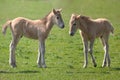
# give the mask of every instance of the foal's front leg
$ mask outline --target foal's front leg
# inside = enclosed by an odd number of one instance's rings
[[[38,63],[38,67],[46,68],[45,59],[44,60],[45,50],[45,41],[43,41],[41,40],[39,44],[38,59],[37,62]]]
[[[88,64],[88,41],[83,41],[84,43],[84,63],[83,68],[86,68]]]
[[[98,66],[97,65],[95,59],[93,55],[93,49],[94,39],[90,41],[90,47],[89,52],[91,56],[93,64],[94,64],[94,67]]]

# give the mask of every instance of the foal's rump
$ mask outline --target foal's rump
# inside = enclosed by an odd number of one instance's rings
[[[38,28],[36,24],[35,26],[35,21],[34,20],[30,20],[26,18],[21,17],[17,17],[19,18],[16,18],[10,21],[7,21],[3,27],[2,33],[3,32],[5,34],[7,28],[9,25],[13,34],[14,35],[19,36],[23,36],[34,39],[38,39]]]
[[[114,33],[114,29],[112,25],[108,20],[105,24],[108,28],[111,33],[113,34]]]
[[[103,30],[100,32],[104,32],[105,30],[105,33],[110,33],[110,31],[113,35],[114,29],[112,25],[107,19],[101,18],[100,19],[96,19],[95,22],[99,24],[95,26],[98,26],[98,31]]]

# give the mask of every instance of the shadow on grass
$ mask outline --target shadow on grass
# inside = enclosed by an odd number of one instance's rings
[[[112,70],[113,71],[120,71],[120,68],[107,68],[97,67],[103,71],[99,71],[98,69],[88,68],[89,69],[85,68],[87,69],[73,68],[74,67],[71,68],[70,66],[70,68],[66,70],[67,75],[68,74],[72,74],[77,73],[77,74],[82,73],[97,73],[110,74]],[[27,74],[36,73],[40,73],[40,71],[34,70],[30,70],[16,71],[9,71],[5,70],[7,71],[3,70],[0,70],[0,74],[13,74],[11,73],[16,74],[16,73],[20,74],[18,73],[23,74]],[[57,69],[55,70],[59,69],[62,70],[60,69],[65,69],[65,67],[58,67],[60,68],[56,67],[49,67],[45,69]]]
[[[9,71],[0,71],[0,75],[2,73],[8,74],[13,73],[41,73],[38,71],[33,71],[28,70],[24,71],[19,71],[15,72]]]
[[[110,68],[115,71],[120,71],[120,68]]]
[[[86,68],[84,69],[80,68],[76,68],[70,69],[66,71],[67,74],[71,74],[71,75],[76,73],[79,74],[87,74],[85,73],[90,74],[111,74],[113,71],[118,72],[120,71],[120,68],[111,68],[105,67],[107,68],[98,67],[96,68]]]

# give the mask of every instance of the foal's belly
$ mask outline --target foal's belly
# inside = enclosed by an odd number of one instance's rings
[[[31,35],[27,34],[24,34],[25,37],[32,39],[38,39],[38,36]]]
[[[27,37],[28,38],[34,39],[38,39],[38,34],[36,30],[31,30],[27,29],[23,31],[23,36]]]
[[[102,32],[97,32],[96,35],[97,38],[103,36],[104,34],[104,32],[100,31]]]

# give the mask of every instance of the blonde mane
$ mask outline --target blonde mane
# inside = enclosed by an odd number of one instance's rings
[[[42,20],[45,25],[47,21],[47,18],[51,12],[50,12],[43,18],[39,20]]]
[[[86,16],[80,15],[80,19],[81,19],[87,24],[91,23],[92,19],[91,18]]]

